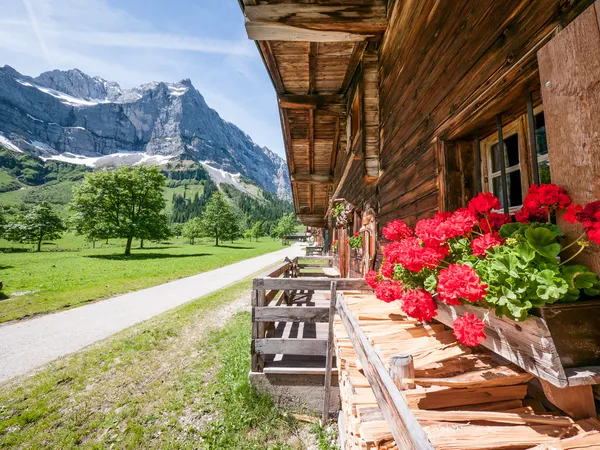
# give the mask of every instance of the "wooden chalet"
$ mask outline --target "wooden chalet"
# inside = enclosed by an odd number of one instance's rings
[[[478,192],[494,192],[506,213],[518,210],[530,184],[551,181],[565,188],[577,204],[600,199],[600,0],[240,0],[249,38],[255,40],[277,94],[296,214],[303,224],[321,230],[322,241],[340,275],[338,291],[366,288],[355,280],[381,263],[381,228],[390,220],[401,219],[412,226],[419,219],[463,206]],[[341,425],[345,448],[600,448],[600,436],[592,386],[600,381],[599,367],[577,372],[557,368],[550,350],[548,370],[540,372],[537,367],[547,354],[528,340],[520,349],[510,348],[500,331],[484,344],[489,350],[468,354],[442,327],[419,328],[368,295],[347,292],[327,300],[331,280],[294,278],[310,263],[291,262],[254,283],[253,373],[287,373],[280,355],[287,353],[321,359],[303,373],[321,376],[337,373],[336,395],[342,399]],[[413,392],[399,391],[384,374],[397,347],[421,361],[405,385]],[[285,318],[312,326],[310,339],[284,330]],[[600,273],[600,251],[592,245],[578,258]],[[363,249],[351,249],[345,241],[356,232],[364,233]],[[537,329],[537,342],[553,340]],[[570,236],[579,234],[571,226],[560,223]],[[338,357],[333,368],[326,364],[332,352]],[[330,305],[340,316],[335,320],[326,310]],[[450,368],[457,358],[467,366]],[[369,312],[362,314],[358,294]],[[490,380],[483,380],[485,370],[492,374]],[[330,211],[342,212],[335,220]]]

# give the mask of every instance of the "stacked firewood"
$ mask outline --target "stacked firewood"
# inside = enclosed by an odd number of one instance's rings
[[[345,297],[348,305],[371,344],[386,364],[393,354],[409,354],[413,356],[415,369],[414,388],[401,391],[434,448],[440,449],[559,449],[600,448],[600,421],[593,419],[576,421],[549,405],[544,397],[531,388],[531,375],[482,348],[470,349],[459,344],[452,333],[441,324],[423,325],[400,314],[397,305],[384,303],[367,294],[355,294],[346,292]],[[342,323],[338,320],[335,325],[335,341],[342,409],[342,428],[345,435],[345,450],[397,449],[395,443]]]

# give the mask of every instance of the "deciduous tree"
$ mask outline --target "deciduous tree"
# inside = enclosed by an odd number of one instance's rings
[[[5,226],[5,236],[8,240],[35,244],[38,252],[41,250],[41,245],[44,240],[50,241],[60,238],[65,229],[63,221],[47,202],[41,202],[26,213],[18,215],[14,220]]]
[[[215,239],[215,243],[218,247],[220,239],[227,238],[228,229],[231,229],[231,223],[236,220],[224,195],[220,192],[216,192],[212,196],[202,217],[202,221],[204,230],[204,235]]]
[[[163,211],[166,203],[164,196],[165,178],[157,167],[141,166],[124,166],[114,171],[100,171],[87,175],[85,181],[78,187],[74,189],[74,196],[71,208],[75,214],[76,228],[89,237],[94,233],[104,230],[110,230],[111,236],[126,239],[125,255],[130,255],[133,238],[147,239],[161,233],[166,226],[167,220]]]
[[[201,218],[196,217],[187,221],[182,227],[182,234],[184,238],[188,239],[190,244],[195,244],[195,239],[199,238],[203,236],[204,230],[203,224]]]

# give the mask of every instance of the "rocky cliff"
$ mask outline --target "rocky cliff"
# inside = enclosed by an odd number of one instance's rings
[[[128,90],[122,89],[117,83],[89,76],[78,70],[46,72],[35,78],[22,75],[8,65],[0,69],[0,140],[23,151],[46,158],[95,166],[142,163],[160,163],[177,159],[198,161],[213,169],[208,171],[227,178],[242,176],[254,181],[258,186],[283,198],[290,198],[289,176],[284,161],[268,149],[255,144],[248,135],[234,125],[223,120],[216,111],[210,108],[188,79],[175,83],[153,82]]]

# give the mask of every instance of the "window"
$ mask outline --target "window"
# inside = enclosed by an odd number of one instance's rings
[[[543,111],[541,111],[535,115],[535,138],[537,153],[537,161],[540,183],[545,184],[551,182],[546,134],[544,115]]]
[[[519,137],[517,133],[511,136],[504,138],[504,148],[502,153],[499,148],[499,143],[493,144],[491,148],[491,162],[490,185],[491,190],[500,200],[502,206],[504,206],[505,202],[502,186],[501,163],[503,157],[506,170],[507,195],[509,208],[522,205],[522,194],[521,171],[519,148]]]
[[[535,133],[533,140],[536,148],[535,163],[531,150],[527,114],[522,115],[516,120],[503,126],[503,132],[504,148],[501,152],[496,131],[483,139],[480,144],[481,160],[481,185],[484,192],[493,192],[500,200],[503,209],[506,201],[510,212],[514,212],[521,208],[523,200],[528,190],[530,185],[534,183],[534,170],[533,163],[537,165],[540,183],[551,183],[547,140],[543,109],[541,105],[533,110],[534,124],[533,128]],[[502,159],[504,159],[506,174],[506,196],[503,194],[501,168]]]
[[[504,145],[501,152],[496,132],[482,140],[481,144],[482,158],[482,186],[484,191],[493,192],[499,199],[503,210],[506,201],[511,213],[521,208],[524,196],[530,183],[526,174],[527,168],[527,149],[524,117],[519,119],[503,127],[503,135]],[[506,175],[507,195],[503,194],[501,169],[502,159],[504,159]]]

